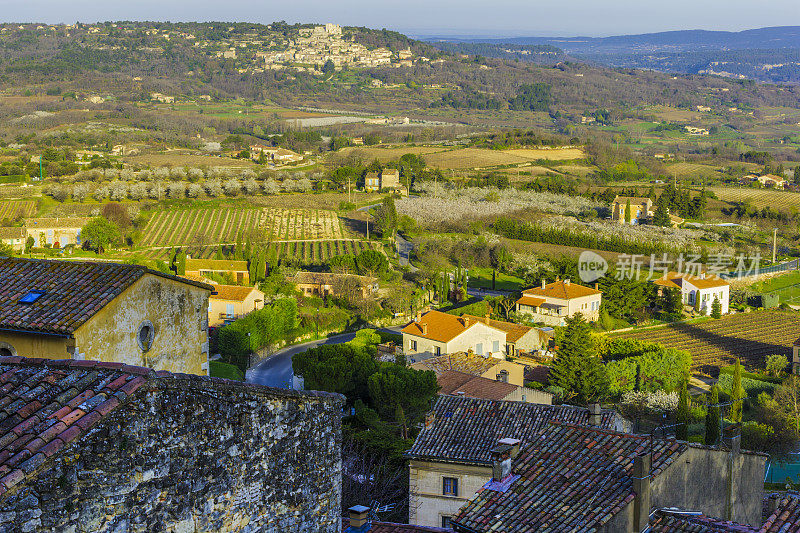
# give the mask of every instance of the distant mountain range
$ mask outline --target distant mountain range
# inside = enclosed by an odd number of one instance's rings
[[[467,39],[428,37],[424,39],[433,45],[446,42],[448,51],[457,51],[458,45],[468,48],[480,45],[484,55],[507,57],[518,47],[548,46],[558,48],[568,55],[578,59],[610,66],[639,68],[695,74],[715,74],[738,78],[748,78],[771,82],[800,83],[800,25],[746,30],[738,32],[695,30],[685,30],[643,34],[605,37],[522,37],[495,39]],[[540,54],[535,61],[543,60]]]

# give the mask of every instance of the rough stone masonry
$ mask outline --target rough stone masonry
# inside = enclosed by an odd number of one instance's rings
[[[342,396],[332,394],[274,389],[207,377],[154,371],[145,368],[83,361],[50,361],[7,357],[0,360],[0,531],[111,532],[204,532],[208,531],[279,532],[340,532],[341,460],[340,456]]]

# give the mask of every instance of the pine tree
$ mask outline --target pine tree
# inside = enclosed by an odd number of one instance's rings
[[[566,326],[559,332],[557,344],[559,349],[550,370],[549,379],[552,384],[562,388],[568,393],[574,394],[579,402],[588,403],[600,400],[607,394],[609,382],[606,370],[604,365],[597,355],[597,348],[591,331],[591,327],[580,314],[566,319]]]
[[[714,300],[711,307],[711,316],[712,318],[717,319],[721,318],[721,304],[718,298],[715,296]]]
[[[677,410],[677,415],[676,438],[679,440],[688,440],[689,408],[689,399],[687,389],[687,381],[684,379],[679,392],[679,400]]]
[[[652,224],[656,226],[667,227],[671,227],[671,222],[666,204],[667,202],[661,198],[660,198],[658,203],[652,220]]]
[[[706,431],[704,444],[708,445],[712,445],[716,444],[720,436],[720,413],[718,388],[716,384],[712,386],[708,403],[705,425],[705,431]]]
[[[627,199],[626,203],[624,216],[625,218],[625,222],[626,224],[630,224],[632,220],[632,216],[630,199]]]
[[[734,423],[742,422],[743,403],[745,394],[742,385],[742,370],[740,360],[737,359],[734,368],[730,400],[732,402],[729,414],[729,420]]]

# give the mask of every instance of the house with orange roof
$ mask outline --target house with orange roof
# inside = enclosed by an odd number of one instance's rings
[[[481,317],[472,315],[464,315],[470,318],[506,332],[505,355],[515,356],[524,353],[531,353],[547,346],[551,338],[547,333],[539,328],[534,328],[520,324],[492,319],[488,316]]]
[[[458,316],[433,310],[421,315],[402,329],[403,341],[403,351],[412,362],[457,352],[472,352],[481,356],[503,358],[507,339],[507,332],[495,326],[487,324],[468,315]]]
[[[535,322],[540,322],[553,326],[561,326],[565,324],[565,319],[580,312],[587,321],[598,321],[602,296],[602,292],[596,288],[592,288],[573,283],[568,279],[547,284],[546,280],[542,280],[542,286],[524,290],[521,297],[516,301],[516,312],[527,316]]]
[[[704,315],[710,314],[714,300],[718,299],[721,305],[721,314],[727,314],[729,310],[730,286],[728,282],[716,275],[708,275],[704,272],[697,276],[686,274],[680,274],[676,272],[669,272],[660,278],[653,280],[654,284],[664,288],[675,288],[680,290],[683,303]]]
[[[213,290],[209,299],[208,317],[210,326],[215,327],[235,320],[255,310],[263,308],[265,296],[263,292],[254,287],[230,285],[212,285]]]

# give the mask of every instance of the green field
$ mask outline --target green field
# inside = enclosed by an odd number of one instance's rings
[[[770,279],[753,284],[750,289],[756,292],[777,294],[781,302],[792,303],[800,303],[800,271],[793,271]]]
[[[469,270],[469,286],[475,288],[492,289],[492,269],[488,268],[473,268]],[[495,280],[495,290],[518,291],[522,290],[525,286],[524,280],[515,276],[497,272]]]

